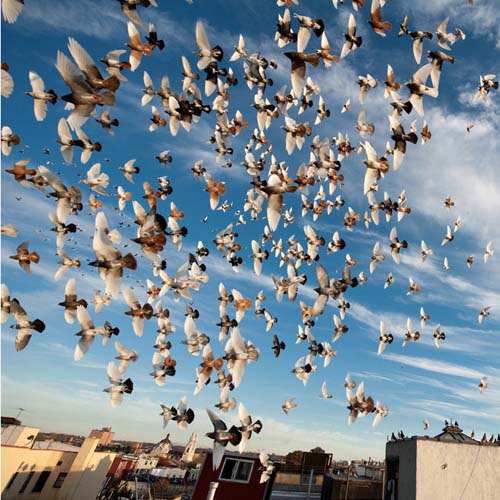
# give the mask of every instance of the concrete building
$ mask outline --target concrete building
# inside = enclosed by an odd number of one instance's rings
[[[162,440],[154,446],[150,453],[151,456],[161,457],[169,455],[172,449],[172,444],[169,438],[170,434],[166,434],[168,435]]]
[[[95,452],[99,440],[95,438],[86,438],[81,447],[75,450],[58,449],[57,443],[51,442],[46,445],[42,443],[32,446],[40,430],[36,428],[21,426],[10,426],[2,429],[1,466],[1,491],[2,499],[8,500],[12,499],[63,500],[94,500],[100,490],[108,470],[116,453]]]
[[[410,438],[393,439],[386,444],[386,477],[385,500],[491,500],[500,498],[500,443],[497,438],[494,442],[480,442],[463,433],[457,423],[446,425],[442,433],[432,438],[427,436],[414,436]]]
[[[106,446],[110,445],[113,439],[114,434],[111,427],[104,427],[100,430],[94,429],[90,432],[89,437],[95,438],[99,438],[99,446]]]
[[[147,474],[153,469],[157,467],[158,461],[158,457],[153,457],[145,454],[141,454],[138,458],[135,467],[135,471],[139,474]]]

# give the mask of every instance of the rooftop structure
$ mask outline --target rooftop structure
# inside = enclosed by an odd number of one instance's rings
[[[106,446],[110,444],[112,442],[114,434],[111,427],[104,427],[101,429],[94,429],[90,432],[89,437],[98,438],[99,440],[99,445],[102,446]]]
[[[216,488],[215,497],[218,500],[268,500],[271,494],[273,483],[273,477],[266,482],[260,483],[261,473],[260,467],[261,465],[258,457],[251,455],[226,452],[218,469],[213,469],[212,453],[208,453],[201,471],[192,496],[192,500],[205,500],[211,488]]]
[[[386,444],[386,477],[385,500],[426,500],[430,499],[451,500],[470,500],[498,498],[500,479],[500,440],[492,438],[479,441],[464,433],[457,423],[446,423],[442,432],[434,437],[422,436],[405,437],[401,432]]]

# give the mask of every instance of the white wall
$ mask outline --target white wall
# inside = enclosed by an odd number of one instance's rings
[[[500,499],[500,446],[479,445],[417,440],[417,500],[428,500],[432,499],[447,500],[495,500]]]
[[[399,500],[500,500],[500,446],[437,441],[430,439],[412,439],[387,443],[386,450],[386,458],[393,456],[399,456]]]

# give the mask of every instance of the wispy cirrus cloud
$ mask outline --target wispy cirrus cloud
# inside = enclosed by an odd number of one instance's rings
[[[449,362],[436,359],[426,358],[415,356],[409,356],[392,353],[384,354],[384,359],[427,371],[455,377],[467,378],[477,380],[484,376],[484,372],[472,368]]]

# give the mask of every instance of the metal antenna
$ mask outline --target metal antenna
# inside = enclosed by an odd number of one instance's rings
[[[18,413],[15,418],[18,419],[21,414],[25,411],[27,411],[26,409],[22,408],[17,408],[18,411],[19,409]]]

